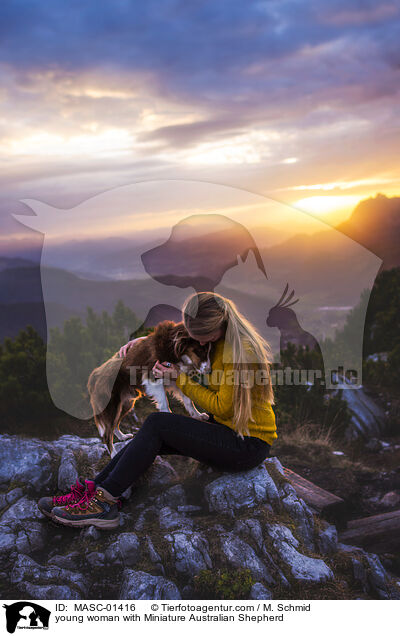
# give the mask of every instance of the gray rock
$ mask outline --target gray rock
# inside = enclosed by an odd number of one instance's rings
[[[146,538],[146,546],[149,556],[149,557],[152,562],[153,563],[157,563],[161,562],[161,557],[156,550],[154,546],[150,536],[146,534],[145,540]]]
[[[132,527],[133,525],[133,517],[130,513],[120,512],[119,515],[119,527],[122,527],[127,526]]]
[[[361,585],[364,592],[366,592],[368,587],[367,584],[367,576],[365,568],[362,562],[354,557],[352,557],[351,560],[353,568],[353,575],[355,580]]]
[[[25,591],[24,583],[30,583],[41,586],[63,586],[67,580],[71,589],[79,591],[81,594],[86,595],[88,590],[88,581],[82,574],[60,568],[53,565],[41,566],[28,556],[19,554],[17,558],[13,569],[11,573],[11,583],[17,586],[18,590]]]
[[[87,539],[91,541],[97,541],[102,535],[101,536],[101,531],[99,530],[94,526],[87,526],[87,527],[81,530],[80,535],[83,539]]]
[[[226,532],[227,532],[227,529],[223,526],[220,524],[214,524],[211,526],[211,530],[217,533]]]
[[[107,451],[105,446],[99,438],[84,438],[74,435],[62,435],[59,439],[48,444],[55,453],[61,456],[65,450],[81,454],[85,460],[85,462],[91,466],[95,467]]]
[[[201,506],[193,505],[179,505],[181,506],[177,506],[178,513],[179,512],[185,512],[183,513],[189,512],[187,513],[195,512],[199,512],[202,510]]]
[[[118,537],[118,539],[107,548],[105,552],[105,560],[110,563],[120,563],[127,566],[135,565],[140,556],[140,545],[138,537],[133,533],[121,533]]]
[[[152,464],[146,472],[146,481],[150,487],[161,487],[165,488],[166,485],[171,484],[179,477],[175,470],[168,461],[159,456],[157,456]]]
[[[14,480],[26,485],[27,490],[36,494],[38,490],[48,486],[52,480],[51,457],[44,443],[37,440],[33,440],[24,439],[14,436],[2,435],[0,446],[0,484],[8,484]]]
[[[181,600],[180,592],[174,583],[161,576],[156,576],[140,571],[136,571],[129,569],[124,569],[122,584],[119,596],[120,599],[153,600],[163,599],[168,600]]]
[[[168,507],[162,507],[159,513],[159,522],[161,530],[170,530],[188,528],[193,528],[193,520],[183,515],[182,515]]]
[[[334,525],[327,525],[323,530],[319,531],[317,540],[318,546],[319,551],[324,555],[328,555],[332,554],[336,552],[338,548],[338,539],[337,530]]]
[[[203,569],[212,568],[212,563],[209,554],[209,546],[208,542],[199,532],[181,531],[174,532],[163,536],[171,545],[171,551],[175,566],[178,572],[182,572],[188,576],[193,576]]]
[[[296,580],[305,581],[316,582],[320,583],[333,578],[333,571],[326,565],[322,559],[317,559],[306,556],[300,553],[292,546],[285,542],[280,546],[275,546],[282,560],[290,567],[292,574]]]
[[[171,508],[176,508],[186,504],[186,496],[184,488],[181,484],[178,484],[169,488],[162,493],[156,498],[155,503],[158,506],[163,507],[167,506]]]
[[[57,566],[62,569],[73,570],[77,569],[78,562],[81,558],[78,552],[72,552],[67,555],[57,555],[59,554],[54,555],[48,559],[48,564]]]
[[[31,598],[37,600],[80,600],[86,596],[83,593],[81,594],[76,590],[64,585],[37,585],[26,581],[23,581],[18,584],[18,589],[25,598]]]
[[[135,530],[140,532],[144,530],[145,524],[147,520],[147,517],[157,512],[158,512],[156,506],[151,505],[146,508],[140,513],[138,518],[134,525]]]
[[[380,503],[385,506],[389,507],[398,505],[400,501],[400,492],[394,491],[389,491],[391,492],[387,492],[380,500]]]
[[[345,432],[345,437],[347,440],[358,439],[363,439],[366,441],[372,437],[377,438],[384,433],[386,426],[387,420],[384,409],[374,401],[371,397],[367,395],[363,387],[361,386],[352,390],[339,389],[338,393],[347,403],[351,416],[351,424]]]
[[[365,555],[366,553],[364,549],[358,546],[349,545],[344,543],[338,542],[338,550],[343,551],[341,552],[352,553],[361,554]]]
[[[279,495],[281,498],[290,495],[297,498],[297,494],[295,488],[288,482],[283,482],[285,483],[278,484],[277,488],[278,488]]]
[[[90,552],[90,553],[86,555],[86,561],[93,567],[102,567],[105,563],[105,556],[103,553],[99,552]]]
[[[87,438],[83,438],[79,436],[75,435],[66,434],[61,436],[56,440],[50,443],[57,451],[60,456],[65,448],[73,451],[80,450],[86,446],[91,448],[100,446],[104,448],[104,446],[101,441],[98,437]]]
[[[23,497],[23,492],[22,488],[15,488],[7,493],[6,498],[8,504],[12,504],[16,502],[18,500]]]
[[[273,598],[272,593],[262,584],[258,582],[254,583],[251,589],[250,594],[250,599],[257,600],[268,600]]]
[[[294,547],[299,547],[299,542],[293,535],[289,528],[283,525],[277,524],[266,524],[265,528],[267,533],[274,541],[279,542],[284,541],[293,546]]]
[[[16,501],[23,496],[23,492],[22,488],[15,488],[10,491],[6,493],[1,493],[0,496],[0,510],[1,510],[7,506],[12,504]]]
[[[274,578],[263,562],[256,554],[252,547],[233,533],[228,533],[220,538],[221,550],[229,564],[237,568],[248,568],[254,576],[256,578],[268,584],[274,584]]]
[[[25,554],[29,554],[37,550],[43,549],[45,545],[45,541],[42,523],[32,521],[24,527],[21,525],[15,541],[17,551]]]
[[[90,587],[91,568],[95,568],[93,578],[107,565],[125,566],[120,598],[168,599],[193,598],[194,592],[189,579],[203,569],[213,570],[213,559],[207,539],[209,533],[219,544],[218,555],[232,568],[249,568],[257,580],[250,592],[251,599],[271,599],[269,588],[274,584],[291,587],[281,568],[285,567],[297,581],[322,582],[333,578],[333,572],[322,559],[308,557],[301,553],[301,544],[322,555],[332,555],[338,548],[348,555],[353,567],[354,580],[358,582],[365,593],[382,599],[394,598],[388,575],[378,557],[360,548],[338,543],[336,527],[327,524],[314,535],[314,512],[297,494],[292,485],[279,479],[275,482],[276,471],[285,476],[278,458],[268,458],[254,470],[220,474],[207,465],[200,471],[203,479],[212,481],[204,489],[208,510],[228,515],[234,520],[225,524],[223,516],[213,515],[207,525],[207,535],[193,529],[197,517],[190,518],[189,513],[205,513],[203,505],[188,505],[184,485],[176,484],[177,474],[168,462],[161,458],[149,470],[144,481],[160,488],[157,493],[144,491],[140,504],[126,506],[128,512],[120,513],[121,522],[127,531],[113,534],[108,547],[106,535],[92,526],[78,532],[78,543],[84,539],[85,553],[57,554],[56,545],[64,552],[65,531],[49,532],[52,527],[37,508],[37,499],[55,486],[58,471],[61,490],[66,491],[75,480],[81,458],[93,457],[90,463],[93,467],[104,452],[104,446],[97,438],[89,439],[66,435],[52,443],[1,435],[0,454],[0,483],[6,491],[10,478],[23,486],[0,494],[0,510],[4,510],[0,525],[0,564],[5,573],[0,578],[2,583],[14,591],[17,598],[25,597],[39,599],[74,599],[87,598]],[[169,547],[168,562],[155,549],[150,533],[143,537],[146,562],[151,563],[153,575],[133,569],[141,558],[139,538],[130,529],[142,532],[150,519],[152,529],[157,518]],[[283,507],[295,524],[296,538],[287,526],[277,523],[265,524],[264,511],[281,512]],[[171,565],[182,575],[184,587],[180,590],[166,578],[164,566],[168,563],[168,574]],[[12,463],[3,448],[9,448],[21,472],[14,471],[10,476],[2,466]],[[33,559],[45,549],[49,537],[48,563],[42,566]],[[100,551],[89,546],[91,541],[100,542]],[[236,511],[243,512],[236,519]]]
[[[273,541],[274,548],[278,553],[283,562],[290,567],[293,576],[297,581],[318,582],[323,582],[333,578],[333,571],[326,565],[322,559],[318,559],[305,556],[296,550],[298,542],[292,534],[289,529],[279,525],[267,525],[266,529]]]
[[[368,580],[373,590],[378,594],[380,598],[385,599],[389,598],[387,586],[387,580],[388,578],[385,570],[378,556],[375,554],[369,553],[371,554],[366,554],[366,559],[368,563],[369,569],[367,572]]]
[[[314,550],[314,543],[313,539],[314,527],[314,519],[311,511],[302,499],[299,499],[296,494],[291,493],[284,497],[281,501],[283,507],[296,522],[297,530],[305,545],[309,550]]]
[[[96,440],[95,444],[90,445],[84,444],[86,445],[81,446],[81,450],[85,458],[87,463],[91,466],[96,466],[100,460],[107,452],[104,444],[102,444],[100,440]]]
[[[0,562],[2,565],[6,561],[8,556],[11,552],[16,550],[16,537],[11,527],[10,527],[5,524],[0,525]]]
[[[233,530],[236,533],[242,536],[252,538],[255,542],[258,548],[262,549],[263,541],[263,536],[262,532],[261,523],[256,519],[247,519],[245,520],[237,520],[234,525]]]
[[[254,507],[263,502],[273,502],[279,500],[279,494],[276,485],[263,464],[249,471],[241,471],[237,473],[227,474],[217,479],[206,485],[204,492],[210,511],[221,512],[234,516],[234,512],[244,508],[249,509]]]
[[[75,484],[78,477],[78,471],[76,463],[75,457],[72,451],[68,449],[64,449],[63,454],[62,452],[61,460],[58,472],[58,487],[60,491],[67,491],[71,485],[71,484]]]
[[[37,520],[43,521],[44,518],[42,514],[38,509],[36,501],[25,496],[19,499],[5,511],[1,518],[1,522],[13,526],[22,522],[25,526],[32,521]]]

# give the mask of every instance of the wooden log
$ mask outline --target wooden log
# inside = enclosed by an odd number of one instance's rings
[[[297,494],[309,505],[313,508],[322,516],[332,521],[340,519],[343,515],[345,504],[343,499],[307,480],[288,468],[284,468],[284,473],[287,478],[295,489]]]
[[[360,546],[374,552],[389,552],[400,548],[400,510],[390,512],[381,514],[353,520],[349,521],[347,528],[343,532],[339,533],[339,538],[340,542],[347,544]]]

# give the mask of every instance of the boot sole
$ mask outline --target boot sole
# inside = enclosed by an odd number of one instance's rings
[[[84,527],[92,525],[99,528],[110,529],[115,528],[119,526],[119,516],[115,519],[108,520],[104,519],[95,519],[79,520],[75,521],[61,518],[54,515],[50,515],[51,520],[58,524],[65,525],[71,527]]]

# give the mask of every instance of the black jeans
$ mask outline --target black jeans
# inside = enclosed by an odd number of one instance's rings
[[[95,483],[102,486],[116,498],[127,489],[141,474],[149,468],[157,455],[169,455],[174,454],[188,456],[217,468],[229,471],[248,470],[257,466],[269,456],[270,444],[256,437],[246,436],[242,439],[230,428],[215,421],[210,413],[210,421],[200,421],[190,417],[172,413],[156,412],[148,416],[134,438],[121,449],[95,478]]]

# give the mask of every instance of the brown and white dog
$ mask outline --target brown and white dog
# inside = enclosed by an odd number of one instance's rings
[[[160,322],[152,333],[139,339],[129,348],[125,357],[121,360],[118,353],[94,370],[89,377],[87,385],[95,423],[101,438],[106,445],[112,457],[116,454],[113,444],[113,434],[120,440],[126,440],[134,435],[124,434],[119,429],[120,422],[134,407],[136,401],[144,395],[153,400],[161,412],[171,412],[167,398],[166,391],[173,393],[183,404],[191,417],[206,420],[208,415],[197,410],[191,400],[180,391],[173,380],[164,383],[163,378],[155,378],[151,371],[156,361],[175,363],[182,372],[211,373],[210,352],[212,343],[202,346],[195,340],[190,337],[183,323],[175,323],[171,321]]]

